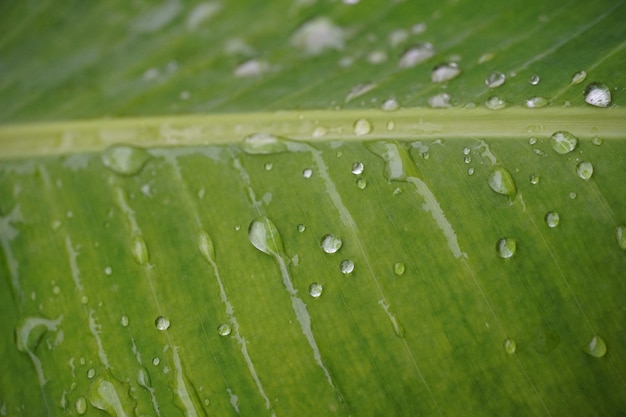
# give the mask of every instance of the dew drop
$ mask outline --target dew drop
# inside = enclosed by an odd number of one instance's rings
[[[149,153],[144,149],[128,145],[113,145],[102,152],[101,158],[104,165],[112,171],[118,174],[130,176],[138,174],[146,163],[150,158]]]
[[[54,286],[53,289],[53,294],[57,295],[60,294],[61,290],[59,286]]]
[[[327,128],[322,126],[318,126],[313,130],[312,135],[313,138],[319,138],[324,136],[329,133]]]
[[[134,258],[136,262],[140,265],[146,265],[149,261],[149,252],[145,241],[141,235],[136,235],[132,237],[131,250]]]
[[[408,48],[402,55],[399,61],[398,66],[401,68],[410,68],[415,66],[422,62],[426,61],[430,58],[435,54],[435,50],[433,45],[429,43],[418,43]]]
[[[363,173],[364,171],[364,167],[363,163],[359,162],[355,162],[352,164],[352,168],[351,170],[352,174],[357,175],[359,175]]]
[[[205,230],[201,230],[199,234],[198,241],[198,249],[200,253],[205,259],[209,263],[215,262],[215,251],[213,242],[211,238]]]
[[[120,323],[123,327],[127,327],[129,324],[129,318],[125,315],[123,315],[120,319]]]
[[[386,111],[394,111],[398,109],[400,107],[398,102],[394,96],[383,101],[382,105],[381,106],[381,110]]]
[[[87,409],[87,401],[85,397],[81,396],[79,397],[78,397],[75,403],[75,409],[78,415],[83,415],[86,413]]]
[[[252,245],[263,253],[274,256],[281,254],[283,251],[283,245],[281,237],[274,223],[268,217],[259,217],[251,222],[248,231],[248,238]]]
[[[516,251],[516,240],[509,238],[502,238],[497,241],[496,248],[499,257],[504,258],[504,259],[512,257]]]
[[[322,238],[320,242],[320,246],[325,253],[330,254],[335,253],[342,247],[343,243],[341,239],[332,234],[327,234]]]
[[[359,119],[355,121],[353,125],[353,129],[354,133],[358,136],[363,136],[369,134],[372,130],[372,126],[370,122],[366,119]]]
[[[592,140],[592,144],[598,146],[602,145],[603,141],[602,139],[598,137],[594,137]]]
[[[469,155],[464,157],[464,163],[467,164],[471,163],[472,161],[471,155],[470,157]]]
[[[303,170],[302,175],[305,179],[308,179],[312,177],[312,170],[313,169],[307,168]]]
[[[498,110],[503,108],[506,106],[506,102],[501,98],[497,96],[491,96],[485,103],[485,107],[492,110]]]
[[[544,219],[546,224],[551,228],[554,228],[558,226],[560,220],[560,216],[557,212],[551,211],[546,214]]]
[[[593,166],[591,162],[583,161],[577,164],[576,170],[578,177],[585,180],[589,180],[593,174],[594,170]]]
[[[560,154],[566,154],[572,151],[576,148],[578,141],[577,137],[569,132],[565,131],[557,131],[551,135],[550,142],[552,149],[556,152]]]
[[[570,192],[569,194],[569,198],[573,200],[577,198],[577,193],[575,192]]]
[[[591,105],[598,107],[608,107],[611,103],[611,93],[609,89],[604,83],[593,82],[588,84],[583,93],[585,102]]]
[[[241,149],[246,153],[251,155],[281,153],[288,151],[288,145],[286,141],[274,135],[262,132],[251,135],[244,138],[240,145]]]
[[[158,357],[154,357],[152,361],[152,363],[154,366],[158,366],[160,363],[160,358]]]
[[[232,330],[230,325],[225,323],[221,324],[220,324],[217,329],[219,335],[222,336],[226,336],[230,335]]]
[[[144,367],[140,367],[138,371],[137,378],[137,383],[141,386],[149,390],[152,386],[151,376],[150,375],[148,371]]]
[[[345,34],[343,29],[334,24],[331,20],[325,17],[317,17],[306,22],[295,31],[291,37],[290,41],[293,46],[301,50],[308,55],[317,55],[329,49],[342,50],[344,47]]]
[[[490,88],[495,88],[500,86],[504,84],[506,80],[506,76],[505,74],[501,72],[496,71],[491,73],[487,76],[485,80],[485,84]]]
[[[169,319],[163,316],[158,316],[155,320],[155,326],[157,330],[162,331],[166,330],[170,327],[170,323],[171,324]]]
[[[510,173],[507,169],[499,165],[494,167],[494,168],[488,179],[488,184],[491,189],[497,193],[511,197],[513,197],[516,195],[517,191],[516,185]]]
[[[129,397],[120,394],[128,390],[117,381],[110,381],[99,376],[90,386],[89,397],[89,402],[96,408],[104,411],[112,416],[124,416],[131,415],[135,407],[134,401]]]
[[[548,101],[546,98],[538,96],[534,96],[526,100],[525,104],[527,108],[542,108],[548,105]]]
[[[529,83],[534,86],[534,85],[538,85],[540,81],[540,76],[536,74],[534,74],[529,77]]]
[[[441,93],[431,97],[428,99],[428,103],[431,108],[446,108],[450,107],[450,95],[447,93]]]
[[[531,145],[535,145],[538,141],[539,140],[535,137],[531,137],[530,139],[529,137],[529,144]]]
[[[302,233],[306,230],[306,226],[303,224],[298,224],[297,227],[298,232]]]
[[[363,178],[359,178],[356,180],[356,184],[357,188],[361,189],[361,190],[366,188],[367,186],[367,181]]]
[[[507,339],[504,344],[505,352],[510,355],[514,354],[516,351],[516,344],[515,340],[511,339]]]
[[[452,62],[448,63],[442,64],[435,66],[431,72],[431,81],[435,83],[440,83],[448,81],[453,79],[460,75],[461,70],[456,63]]]
[[[340,267],[341,273],[346,274],[346,275],[352,273],[354,269],[355,266],[352,260],[347,259],[342,261],[341,260]]]
[[[104,271],[105,275],[110,276],[112,273],[112,268],[109,266],[108,266],[104,268]]]
[[[367,57],[368,62],[371,64],[376,65],[384,63],[387,59],[387,53],[384,51],[380,50],[376,50],[371,52],[370,52]]]
[[[392,120],[388,120],[386,124],[386,126],[387,130],[391,131],[394,130],[395,126],[395,122]]]
[[[475,169],[474,167],[470,167],[467,172],[470,176],[474,174],[475,173]]]
[[[268,162],[264,164],[264,169],[267,171],[271,171],[273,167],[273,164],[269,162]]]
[[[618,244],[621,249],[626,250],[626,226],[622,225],[621,225],[617,227],[616,232],[616,237]]]
[[[87,372],[87,378],[89,379],[93,379],[95,376],[96,372],[94,368],[89,368]]]
[[[585,79],[586,79],[587,75],[586,71],[582,70],[573,74],[571,82],[574,85],[582,83]]]
[[[607,352],[607,348],[606,343],[604,339],[598,335],[594,335],[592,339],[589,342],[583,349],[584,352],[591,356],[599,358],[603,357]]]
[[[323,290],[323,286],[321,284],[317,283],[312,283],[309,287],[309,295],[314,298],[319,298],[321,295]]]
[[[539,184],[540,180],[540,176],[535,174],[531,174],[529,178],[530,182],[532,185],[536,185]]]
[[[393,271],[395,275],[400,276],[404,274],[406,268],[404,263],[400,262],[396,262],[393,266]]]

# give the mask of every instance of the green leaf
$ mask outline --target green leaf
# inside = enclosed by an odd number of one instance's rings
[[[0,210],[0,415],[108,415],[112,416],[295,415],[620,415],[626,407],[626,280],[626,196],[623,191],[626,148],[624,2],[567,2],[554,7],[539,1],[477,2],[344,1],[165,2],[5,2],[0,9]]]

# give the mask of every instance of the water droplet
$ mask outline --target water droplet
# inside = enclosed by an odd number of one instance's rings
[[[592,140],[592,144],[598,146],[602,145],[603,141],[602,139],[598,137],[594,137]]]
[[[325,253],[330,254],[335,253],[342,247],[343,243],[341,239],[332,234],[327,234],[322,238],[320,242],[320,246]]]
[[[201,230],[199,234],[198,241],[198,249],[201,255],[210,263],[215,262],[215,252],[214,245],[211,238],[205,230]]]
[[[465,155],[469,155],[471,153],[471,149],[469,147],[465,147],[463,150],[463,154]]]
[[[423,151],[425,152],[421,152],[421,155],[423,159],[428,160],[430,157],[430,153],[427,151]]]
[[[129,318],[125,315],[123,315],[120,319],[120,323],[123,327],[127,327],[129,324]]]
[[[156,329],[162,331],[167,330],[170,326],[170,321],[167,317],[160,316],[155,319],[155,325]]]
[[[496,248],[498,255],[502,258],[510,258],[515,254],[516,250],[516,240],[509,238],[502,238],[497,241]]]
[[[273,167],[273,164],[269,162],[268,162],[264,164],[264,169],[267,171],[271,171]]]
[[[431,108],[446,108],[450,107],[450,95],[447,93],[441,93],[431,97],[428,99],[428,103]]]
[[[360,189],[365,189],[367,186],[367,181],[363,178],[358,178],[356,181],[356,186]]]
[[[364,83],[354,86],[345,98],[345,102],[347,103],[375,89],[378,85],[374,83]]]
[[[491,189],[497,193],[511,197],[513,197],[517,194],[517,190],[516,185],[510,173],[507,169],[499,165],[494,167],[494,168],[488,179],[488,184]]]
[[[308,168],[307,168],[303,170],[302,175],[305,179],[308,179],[312,177],[312,173],[313,173],[312,169]]]
[[[425,61],[432,57],[436,53],[433,45],[429,43],[418,43],[408,48],[402,55],[399,61],[398,66],[401,68],[410,68],[415,66],[420,63]]]
[[[104,165],[112,171],[118,174],[131,176],[139,173],[150,158],[149,153],[144,149],[128,145],[113,145],[105,150],[101,155],[101,159]]]
[[[552,149],[556,152],[560,154],[566,154],[572,151],[576,148],[578,140],[576,136],[566,131],[557,131],[551,135],[550,142]]]
[[[255,77],[260,75],[266,72],[271,68],[268,62],[254,58],[255,59],[250,59],[243,62],[235,68],[234,73],[234,77]]]
[[[96,372],[94,368],[89,368],[87,372],[87,378],[89,379],[93,379],[95,376]]]
[[[578,164],[576,168],[577,175],[582,179],[587,180],[589,180],[593,174],[594,170],[593,166],[591,162],[583,161]]]
[[[583,349],[584,352],[591,356],[599,358],[603,357],[607,352],[607,348],[606,343],[604,339],[598,335],[594,335],[592,339],[589,342]]]
[[[457,77],[461,72],[461,70],[455,62],[451,62],[449,63],[442,64],[435,66],[431,72],[431,81],[435,83],[440,83],[448,81],[453,79]]]
[[[312,135],[313,138],[319,138],[324,136],[329,133],[327,128],[322,126],[318,126],[313,130]]]
[[[485,103],[485,107],[486,107],[492,110],[496,110],[504,108],[506,106],[506,102],[501,98],[497,96],[491,96]]]
[[[251,222],[248,232],[249,240],[253,246],[262,252],[269,255],[275,256],[283,253],[283,245],[281,237],[274,223],[268,217],[259,217]]]
[[[108,266],[104,268],[104,271],[105,275],[110,276],[112,273],[112,268],[109,266]]]
[[[392,97],[383,101],[382,105],[381,106],[381,110],[386,111],[394,111],[398,109],[400,107],[398,101],[393,97]]]
[[[582,83],[586,78],[587,74],[586,71],[582,70],[573,74],[572,78],[571,83],[575,85],[578,84]]]
[[[591,105],[598,107],[608,107],[611,103],[611,93],[609,89],[604,83],[593,82],[588,84],[583,93],[585,102]]]
[[[404,263],[400,262],[396,262],[393,266],[393,271],[396,275],[400,276],[404,274],[406,268],[405,267]]]
[[[529,83],[534,86],[534,85],[538,85],[540,81],[540,76],[536,74],[534,74],[529,77]]]
[[[158,357],[154,357],[152,361],[152,363],[154,366],[158,366],[160,363],[160,358]]]
[[[219,325],[217,329],[219,335],[222,336],[226,336],[230,335],[232,330],[230,325],[225,323],[220,325]]]
[[[354,122],[353,129],[354,133],[358,136],[361,136],[369,134],[372,130],[372,126],[370,122],[366,119],[359,119]]]
[[[57,295],[60,294],[61,290],[59,286],[54,286],[53,289],[53,294]]]
[[[540,176],[535,174],[531,174],[529,178],[531,184],[536,185],[540,182]]]
[[[83,415],[86,413],[87,409],[87,402],[85,397],[81,396],[79,397],[78,397],[75,403],[75,409],[78,415]]]
[[[149,261],[149,252],[145,241],[141,235],[135,235],[132,239],[131,246],[131,250],[134,258],[136,262],[140,265],[146,265]]]
[[[550,228],[554,228],[558,226],[560,220],[560,216],[557,212],[551,211],[546,214],[544,219],[546,223]]]
[[[317,55],[329,49],[342,50],[344,47],[345,34],[343,29],[336,25],[329,19],[325,17],[317,17],[306,22],[293,33],[290,40],[293,46],[301,50],[308,55]]]
[[[535,137],[531,137],[530,139],[529,137],[529,144],[531,145],[535,145],[538,141],[539,140]]]
[[[122,394],[129,391],[119,382],[112,378],[110,380],[99,377],[90,385],[89,396],[89,402],[96,408],[104,411],[111,416],[119,417],[132,415],[135,408],[135,403],[131,398]]]
[[[616,237],[618,244],[621,249],[626,250],[626,226],[622,225],[621,225],[617,227],[616,232]]]
[[[470,167],[467,172],[470,176],[474,174],[475,172],[475,171],[474,167]]]
[[[303,224],[298,224],[297,227],[298,232],[302,233],[306,230],[306,226]]]
[[[384,63],[387,59],[387,53],[384,51],[380,50],[376,50],[371,52],[370,52],[367,57],[368,62],[374,65],[376,65]]]
[[[271,134],[265,133],[257,133],[246,137],[245,137],[240,145],[241,149],[246,153],[252,155],[280,153],[288,151],[288,143],[283,139]]]
[[[495,88],[500,86],[504,84],[506,80],[506,75],[501,72],[495,71],[488,75],[486,79],[485,80],[485,84],[490,88]]]
[[[340,269],[343,274],[349,274],[353,272],[355,266],[352,260],[347,259],[340,262]]]
[[[407,31],[403,29],[396,29],[389,34],[388,38],[389,44],[393,47],[395,47],[403,43],[408,39],[409,35]]]
[[[152,386],[151,376],[150,375],[147,369],[142,366],[142,367],[139,368],[137,376],[137,383],[141,386],[149,390]]]
[[[472,159],[470,155],[464,157],[464,163],[467,164],[471,163]]]
[[[312,283],[309,287],[309,295],[314,298],[317,298],[321,296],[323,290],[323,286],[321,284],[317,283]]]
[[[395,122],[392,120],[388,120],[386,124],[386,127],[388,131],[390,131],[394,130],[395,126]]]
[[[505,352],[510,355],[514,354],[516,351],[516,342],[512,339],[507,339],[504,344]]]
[[[572,200],[577,198],[577,193],[575,192],[570,192],[569,194],[569,198],[572,199]]]
[[[536,96],[528,99],[527,99],[525,104],[527,108],[541,108],[545,107],[548,103],[548,101],[545,97]]]
[[[360,162],[355,162],[352,164],[352,168],[351,170],[352,174],[357,175],[359,175],[363,173],[364,169],[364,165]]]

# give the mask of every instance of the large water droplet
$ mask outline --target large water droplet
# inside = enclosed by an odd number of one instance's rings
[[[156,329],[162,331],[166,330],[170,327],[170,323],[171,324],[169,319],[163,316],[158,316],[155,320],[155,325]]]
[[[504,108],[506,106],[506,102],[501,98],[497,96],[493,96],[489,98],[486,101],[484,106],[492,110],[496,110]]]
[[[332,234],[328,234],[321,238],[320,246],[325,253],[330,254],[335,253],[342,247],[343,243],[341,239]]]
[[[309,287],[309,295],[314,298],[319,298],[321,295],[323,291],[323,287],[321,284],[317,283],[312,283]]]
[[[528,99],[527,99],[525,104],[527,108],[541,108],[547,106],[548,102],[548,101],[545,97],[535,96]]]
[[[364,166],[363,163],[359,162],[356,162],[352,164],[352,168],[351,170],[352,174],[356,175],[360,175],[362,174],[364,170]]]
[[[598,335],[594,335],[592,339],[589,342],[583,349],[584,352],[591,356],[599,358],[603,357],[607,352],[607,348],[606,343],[604,339]]]
[[[617,227],[616,232],[616,237],[618,244],[621,249],[626,250],[626,226],[622,225],[621,225]]]
[[[399,68],[409,68],[413,67],[422,62],[430,58],[435,54],[435,50],[432,44],[428,43],[419,43],[412,46],[405,51],[401,57],[398,64]]]
[[[582,83],[586,78],[587,74],[586,71],[582,70],[573,74],[572,78],[571,83],[575,85],[578,84]]]
[[[347,259],[340,262],[340,271],[344,274],[349,274],[353,272],[355,266],[352,260]]]
[[[488,184],[491,189],[497,193],[512,197],[516,196],[517,190],[516,185],[510,173],[507,169],[499,165],[494,167],[494,168],[488,179]]]
[[[394,274],[400,276],[404,274],[406,268],[404,263],[400,262],[396,262],[393,266],[393,270]]]
[[[508,258],[512,257],[515,253],[517,248],[515,240],[510,238],[502,238],[497,241],[496,248],[498,255],[502,258]]]
[[[440,83],[448,81],[453,79],[460,75],[461,70],[456,63],[452,62],[438,65],[431,70],[431,81],[435,83]]]
[[[554,228],[558,226],[560,220],[560,216],[557,212],[551,211],[546,214],[544,219],[546,223],[550,228]]]
[[[557,131],[551,135],[550,142],[552,149],[556,152],[560,154],[566,154],[572,151],[576,148],[578,141],[577,137],[569,132],[565,131]]]
[[[151,376],[150,375],[147,369],[142,366],[142,367],[139,368],[137,376],[137,383],[141,386],[149,390],[152,386]]]
[[[129,145],[113,145],[105,150],[101,156],[102,161],[105,166],[117,174],[126,175],[134,175],[140,172],[143,167],[150,158],[149,153],[144,149]]]
[[[252,221],[249,227],[248,234],[249,239],[253,246],[262,252],[274,256],[280,255],[283,251],[283,245],[281,237],[274,223],[268,218],[263,216]]]
[[[230,335],[232,330],[230,325],[225,323],[224,324],[220,324],[217,329],[219,335],[222,336],[226,336]]]
[[[132,253],[135,260],[139,265],[146,265],[149,261],[149,252],[145,241],[141,235],[136,235],[132,237],[131,248]]]
[[[251,135],[244,138],[240,146],[243,151],[248,154],[269,154],[286,152],[288,149],[288,144],[283,139],[271,134],[265,133],[257,133],[252,135]]]
[[[354,122],[353,129],[354,133],[358,136],[361,136],[369,134],[372,130],[372,126],[370,122],[366,119],[359,119]]]
[[[504,84],[506,80],[506,76],[504,73],[497,71],[491,73],[487,76],[485,80],[485,84],[490,88],[495,88],[500,86]]]
[[[578,162],[576,169],[577,174],[580,178],[585,180],[589,180],[593,174],[594,170],[593,166],[591,162],[583,161],[579,163]]]
[[[121,383],[111,378],[110,380],[99,377],[91,383],[89,394],[89,401],[92,406],[104,411],[111,416],[120,417],[132,415],[135,407],[134,401],[128,396],[123,394],[129,390],[124,388]]]
[[[516,351],[516,344],[515,340],[511,339],[507,339],[504,344],[505,352],[510,355],[514,354]]]
[[[79,397],[78,397],[75,403],[75,409],[78,415],[83,415],[86,413],[87,409],[87,402],[85,397],[81,396]]]
[[[598,107],[608,107],[611,103],[611,93],[608,87],[602,83],[594,82],[588,84],[583,93],[585,102],[591,105]]]

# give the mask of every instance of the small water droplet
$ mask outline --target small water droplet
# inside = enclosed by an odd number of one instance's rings
[[[501,98],[497,96],[491,96],[485,103],[485,107],[492,110],[496,110],[504,108],[506,106],[506,102]]]
[[[535,174],[531,174],[529,178],[531,184],[536,185],[540,182],[540,176]]]
[[[132,253],[135,260],[139,265],[146,265],[149,261],[149,252],[145,241],[141,235],[136,235],[132,237],[131,248]]]
[[[361,190],[366,188],[367,186],[367,181],[363,178],[359,178],[356,180],[356,184],[357,188],[361,189]]]
[[[96,372],[94,368],[89,368],[87,372],[87,378],[90,379],[94,378],[96,373]]]
[[[421,157],[426,160],[428,160],[430,157],[430,153],[427,151],[423,151],[425,152],[421,152]]]
[[[591,105],[598,107],[608,107],[611,103],[611,93],[609,89],[605,84],[597,82],[593,82],[588,84],[583,93],[585,102]]]
[[[404,263],[400,262],[396,262],[393,266],[393,271],[396,275],[400,276],[404,274],[406,268]]]
[[[125,315],[123,315],[120,319],[120,323],[123,327],[127,327],[129,324],[129,318]]]
[[[354,269],[355,266],[352,260],[347,259],[342,261],[341,260],[340,267],[341,273],[346,274],[346,275],[352,273]]]
[[[464,163],[467,164],[471,163],[472,161],[471,155],[470,157],[469,155],[464,157]]]
[[[435,83],[440,83],[448,81],[453,79],[460,75],[461,71],[457,63],[451,62],[438,65],[431,70],[431,81]]]
[[[362,83],[355,86],[351,90],[347,95],[344,101],[347,103],[358,97],[362,96],[375,89],[379,85],[369,82],[371,83]]]
[[[420,63],[425,61],[430,58],[435,54],[435,50],[433,45],[429,43],[418,43],[408,48],[402,55],[399,61],[398,66],[401,68],[410,68],[415,66]]]
[[[240,145],[241,148],[245,153],[253,155],[279,153],[286,152],[288,149],[288,142],[274,135],[262,132],[250,135],[244,138]]]
[[[207,262],[211,263],[215,261],[215,251],[213,242],[211,238],[205,230],[201,230],[199,234],[198,241],[198,249],[200,253],[205,259]]]
[[[104,271],[105,275],[110,276],[112,273],[112,268],[109,266],[108,266],[104,268]]]
[[[529,144],[531,145],[535,145],[538,141],[539,140],[535,137],[531,137],[530,139],[529,137]]]
[[[599,358],[603,357],[607,352],[607,348],[605,340],[599,335],[594,335],[592,339],[589,342],[583,349],[584,352],[591,356]]]
[[[575,192],[570,192],[569,194],[569,198],[573,200],[577,198],[577,193]]]
[[[622,225],[621,225],[617,227],[616,232],[616,237],[618,244],[621,249],[626,250],[626,226]]]
[[[515,340],[511,339],[507,339],[504,344],[505,352],[510,355],[514,354],[516,351],[516,344]]]
[[[577,137],[569,132],[565,131],[557,131],[551,135],[550,142],[552,149],[556,152],[560,154],[566,154],[572,151],[576,148],[578,141]]]
[[[475,173],[475,169],[474,167],[470,167],[467,172],[470,176],[474,174]]]
[[[154,366],[158,366],[160,363],[160,359],[159,357],[155,357],[152,359],[152,363]]]
[[[219,335],[222,336],[226,336],[230,335],[232,330],[230,325],[225,323],[221,324],[220,324],[217,329]]]
[[[352,168],[351,170],[352,174],[357,175],[359,175],[363,173],[364,169],[364,165],[360,162],[355,162],[352,164]]]
[[[297,227],[298,232],[302,233],[306,230],[306,226],[303,224],[298,224]]]
[[[487,76],[485,80],[485,84],[490,88],[495,88],[500,86],[504,84],[506,80],[506,75],[501,72],[496,71],[491,73]]]
[[[273,164],[269,162],[268,162],[264,164],[264,169],[267,171],[271,171],[273,167]]]
[[[309,287],[309,295],[314,298],[316,298],[320,297],[323,291],[323,287],[321,284],[317,283],[312,283]]]
[[[450,95],[447,93],[441,93],[434,96],[433,96],[428,99],[428,103],[431,108],[446,108],[450,107]]]
[[[496,248],[499,257],[504,258],[504,259],[512,257],[515,253],[517,248],[515,240],[510,238],[502,238],[497,241]]]
[[[517,188],[515,183],[510,173],[507,169],[499,165],[494,167],[494,168],[488,179],[488,184],[491,189],[497,193],[511,197],[514,197],[517,193]]]
[[[394,96],[383,101],[382,105],[381,106],[381,110],[386,111],[394,111],[398,109],[400,107],[398,102]]]
[[[166,330],[170,327],[170,323],[171,324],[169,319],[163,316],[158,316],[155,320],[155,326],[157,330],[162,331]]]
[[[548,101],[546,98],[538,96],[534,96],[526,100],[525,104],[527,108],[542,108],[548,105]]]
[[[149,153],[144,149],[128,145],[113,145],[105,150],[101,155],[101,159],[104,165],[112,171],[118,174],[123,175],[131,176],[139,173],[150,158]]]
[[[249,240],[253,246],[262,252],[269,255],[275,256],[283,253],[283,245],[281,237],[274,223],[268,217],[261,217],[252,221],[249,227],[248,234]]]
[[[341,239],[332,234],[327,234],[322,238],[320,242],[320,246],[325,253],[330,254],[335,253],[342,247],[343,243]]]
[[[582,70],[573,74],[572,78],[571,83],[575,85],[581,83],[586,79],[587,75],[586,71]]]
[[[395,126],[395,122],[393,120],[389,120],[388,122],[387,120],[386,127],[388,131],[390,131],[394,130]]]
[[[603,141],[602,139],[598,137],[594,137],[592,140],[592,144],[598,146],[602,145]]]
[[[529,77],[529,83],[534,86],[534,85],[538,85],[540,81],[540,76],[536,74],[534,74]]]
[[[78,415],[83,415],[86,413],[87,409],[87,402],[85,397],[81,396],[79,397],[78,397],[75,403],[75,409]]]
[[[376,65],[384,63],[387,59],[387,53],[384,51],[380,50],[376,50],[371,52],[370,52],[367,57],[368,62],[374,65]]]
[[[465,147],[463,150],[463,154],[465,155],[469,155],[471,153],[471,149],[469,147]]]
[[[87,304],[89,300],[89,298],[85,295],[83,296],[82,296],[80,301],[81,301],[82,304]]]
[[[593,166],[591,162],[583,161],[579,163],[578,162],[576,169],[577,174],[580,178],[585,180],[589,180],[593,174],[594,170]]]
[[[554,228],[558,226],[560,220],[560,216],[557,212],[551,211],[546,214],[544,219],[546,224],[551,228]]]
[[[327,128],[322,126],[318,126],[313,130],[312,135],[313,138],[319,138],[324,136],[329,133]]]
[[[359,119],[354,122],[353,129],[354,133],[358,136],[363,136],[369,134],[372,130],[372,126],[370,122],[366,119]]]

